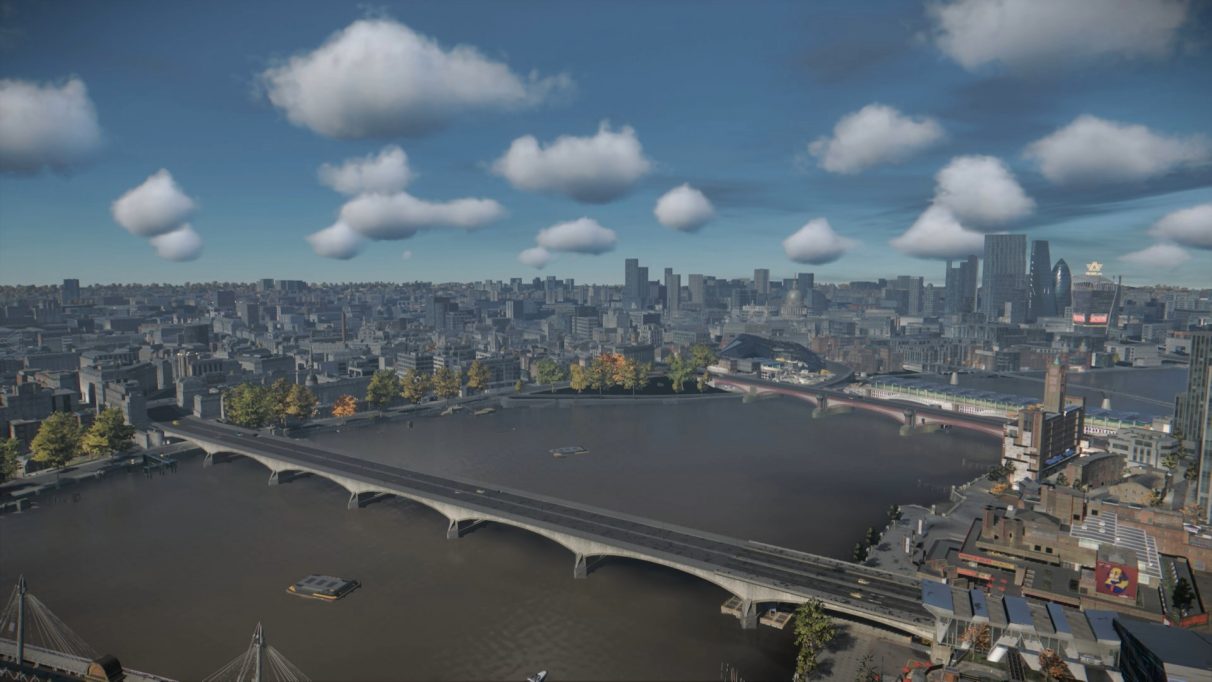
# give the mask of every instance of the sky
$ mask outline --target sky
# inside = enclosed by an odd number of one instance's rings
[[[911,274],[942,282],[945,258],[980,252],[984,233],[1011,231],[1050,241],[1053,259],[1064,258],[1077,274],[1092,260],[1132,284],[1212,285],[1212,3],[1177,0],[965,0],[863,2],[414,2],[361,5],[327,2],[0,2],[0,284],[43,284],[74,276],[84,283],[289,279],[316,281],[464,281],[552,275],[584,282],[620,283],[624,258],[637,257],[651,269],[741,278],[764,266],[777,278],[815,271],[818,281],[845,281]]]

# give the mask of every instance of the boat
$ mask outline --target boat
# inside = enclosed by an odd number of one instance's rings
[[[532,675],[527,678],[527,682],[544,682],[548,674],[546,670],[542,670]]]
[[[489,407],[479,409],[475,410],[473,414],[475,416],[481,416],[491,414],[495,412],[497,408]]]
[[[570,455],[579,454],[584,454],[588,453],[588,449],[578,446],[566,446],[562,447],[554,448],[549,451],[552,456],[558,458],[562,458]]]
[[[298,596],[326,601],[336,601],[346,596],[353,591],[360,587],[360,583],[356,580],[331,576],[311,574],[287,588],[288,593]]]

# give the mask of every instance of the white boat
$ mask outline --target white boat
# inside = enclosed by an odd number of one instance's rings
[[[542,670],[532,675],[527,678],[527,682],[544,682],[548,674],[546,670]]]

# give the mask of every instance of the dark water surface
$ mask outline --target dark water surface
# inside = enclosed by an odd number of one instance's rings
[[[789,678],[794,655],[789,634],[764,627],[747,632],[718,608],[728,595],[712,585],[666,568],[621,559],[604,563],[585,580],[572,579],[573,558],[565,549],[524,531],[488,524],[456,541],[445,540],[445,519],[422,506],[393,499],[346,511],[346,491],[322,479],[302,477],[272,488],[261,465],[239,457],[204,470],[199,458],[189,458],[174,475],[113,475],[28,513],[0,517],[0,589],[7,591],[18,573],[25,573],[35,593],[97,650],[115,652],[130,666],[184,679],[199,679],[245,649],[254,624],[264,622],[270,642],[315,680],[520,679],[543,667],[553,679],[718,679],[721,661],[731,663],[748,680]],[[997,442],[960,433],[899,437],[896,423],[867,415],[842,415],[814,421],[807,406],[786,398],[745,404],[728,399],[685,404],[504,411],[483,417],[457,416],[317,435],[317,443],[415,469],[482,480],[720,533],[843,557],[868,526],[879,526],[888,504],[942,500],[948,485],[970,479],[997,460]],[[284,587],[310,572],[358,578],[365,587],[340,602],[322,603],[288,596]],[[546,451],[561,444],[586,446],[591,453],[557,460]]]

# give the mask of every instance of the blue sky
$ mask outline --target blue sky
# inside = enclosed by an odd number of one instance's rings
[[[1130,282],[1212,286],[1212,98],[1209,6],[1172,0],[1019,0],[1001,16],[987,0],[897,2],[644,2],[418,2],[355,7],[332,2],[164,3],[14,2],[0,6],[0,102],[45,102],[79,81],[95,115],[95,130],[46,131],[60,120],[50,113],[23,124],[0,106],[0,216],[0,283],[29,284],[78,277],[85,282],[250,280],[263,277],[334,281],[463,280],[554,275],[583,281],[620,282],[624,257],[637,256],[647,266],[736,277],[767,266],[777,278],[806,270],[829,282],[917,273],[941,281],[940,255],[964,251],[981,231],[1009,230],[1052,241],[1052,253],[1074,266],[1097,259]],[[356,189],[344,195],[319,182],[318,167],[375,155],[392,144],[404,151],[411,180],[383,191],[427,202],[424,216],[390,214],[355,220]],[[162,168],[195,206],[161,226],[125,230],[112,211],[113,203]],[[305,238],[341,220],[370,235],[375,220],[387,220],[395,240],[360,239],[361,253],[347,260],[318,256]],[[711,218],[696,230],[671,229],[653,215],[659,197],[686,182],[711,204]],[[157,256],[151,234],[174,230],[186,219],[204,246],[183,242]],[[318,74],[301,65],[350,54],[384,63],[383,72],[337,66]],[[524,136],[534,136],[540,160],[519,155],[513,172],[493,165]],[[481,217],[468,219],[459,206],[430,207],[465,198],[486,200]],[[429,52],[396,53],[399,36],[418,36]],[[518,254],[543,244],[542,270],[519,262]],[[860,113],[849,136],[834,131],[844,117]],[[933,203],[955,222],[921,219]],[[921,239],[891,243],[920,221]],[[560,136],[582,137],[557,154],[551,150]],[[957,157],[982,157],[981,163],[951,166]],[[890,112],[892,131],[881,128],[878,112]],[[783,241],[807,226],[790,251]],[[63,126],[94,125],[65,115]],[[839,160],[826,162],[830,138]]]

